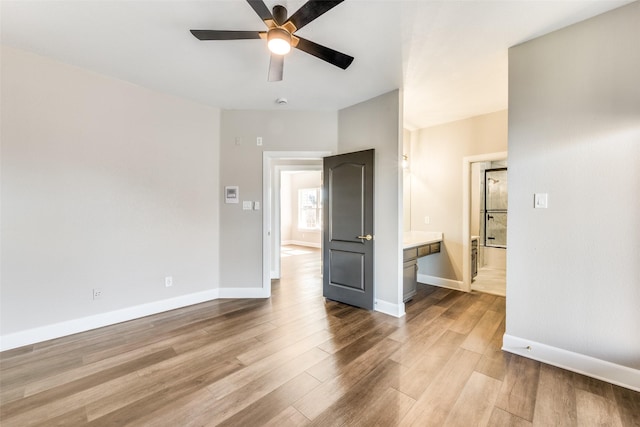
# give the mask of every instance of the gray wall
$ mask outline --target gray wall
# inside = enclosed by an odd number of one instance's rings
[[[262,201],[262,188],[263,151],[328,151],[335,152],[337,148],[337,112],[265,111],[248,111],[226,110],[221,113],[221,147],[220,186],[239,185],[240,200]],[[221,225],[220,286],[224,288],[255,288],[262,287],[262,211],[242,211],[242,203],[235,205],[222,203],[220,211]],[[260,135],[263,139],[263,146],[257,146],[255,140]]]
[[[218,217],[219,197],[218,166],[219,110],[164,95],[15,49],[2,47],[2,183],[1,330],[2,335],[142,304],[213,289],[218,285]],[[92,301],[92,288],[102,288],[102,300]],[[164,276],[173,276],[174,287],[165,288]]]
[[[401,304],[401,269],[402,200],[402,173],[401,169],[402,149],[402,141],[401,92],[396,90],[364,102],[339,111],[339,128],[338,147],[339,153],[344,153],[374,148],[376,152],[375,165],[375,265],[376,299],[392,304]]]
[[[411,147],[411,222],[413,230],[444,232],[444,245],[440,254],[421,258],[419,262],[419,273],[451,280],[462,281],[462,259],[463,253],[462,230],[462,174],[464,157],[506,151],[507,147],[507,110],[493,113],[423,129],[412,132]],[[430,216],[430,224],[425,224],[424,216]]]
[[[507,334],[640,370],[640,150],[640,1],[510,49],[509,56],[509,221],[507,273]],[[533,193],[549,193],[549,209],[533,209]]]
[[[402,191],[403,197],[403,231],[411,231],[411,172],[409,167],[402,170],[403,180],[403,187]],[[403,129],[402,150],[402,154],[407,156],[409,162],[411,158],[411,133],[408,129]]]

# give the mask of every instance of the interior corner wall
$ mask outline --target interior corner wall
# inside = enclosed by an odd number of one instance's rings
[[[43,328],[75,321],[72,328],[95,325],[86,318],[104,315],[98,323],[110,321],[108,313],[169,300],[174,301],[215,290],[218,284],[219,233],[218,226],[219,193],[218,172],[219,110],[159,93],[20,50],[2,46],[2,77],[1,239],[1,331],[4,346],[6,337],[33,331],[30,337],[36,340],[51,338]],[[173,276],[173,287],[165,287],[165,276]],[[93,289],[101,289],[101,299],[93,300]],[[61,327],[56,333],[77,332]]]
[[[411,222],[412,230],[442,232],[444,239],[441,253],[419,259],[419,273],[452,281],[462,282],[463,245],[462,238],[462,196],[463,186],[462,175],[464,158],[470,156],[507,151],[508,116],[507,110],[501,111],[422,129],[412,132],[410,165],[411,181]],[[429,224],[425,224],[425,217],[429,217]]]
[[[633,369],[637,379],[640,365],[640,132],[640,1],[628,5],[512,48],[509,53],[509,230],[508,238],[506,334]],[[548,193],[548,209],[533,209],[534,193]]]
[[[242,210],[242,201],[259,201],[264,207],[263,192],[263,151],[324,151],[335,152],[337,148],[337,113],[333,111],[289,111],[223,110],[221,116],[221,149],[220,186],[239,186],[240,204],[221,204],[220,215],[221,252],[220,259],[220,288],[233,288],[235,293],[262,288],[263,272],[263,227],[262,210]],[[262,137],[262,146],[257,146],[257,137]]]
[[[394,314],[403,315],[405,310],[401,307],[402,251],[401,243],[402,229],[402,174],[401,167],[402,141],[402,111],[401,92],[396,90],[339,111],[339,127],[338,148],[339,154],[375,148],[374,212],[375,254],[375,297],[377,303],[383,301],[375,308],[380,310],[380,305],[389,304],[397,310]]]

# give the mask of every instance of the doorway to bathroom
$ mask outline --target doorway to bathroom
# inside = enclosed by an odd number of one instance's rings
[[[465,177],[463,184],[463,241],[464,245],[463,272],[464,289],[505,296],[507,289],[507,235],[508,213],[508,177],[507,152],[500,152],[464,158],[463,166]]]
[[[470,204],[471,214],[469,231],[471,236],[471,289],[478,291],[502,296],[506,296],[506,265],[507,243],[508,203],[507,159],[499,159],[471,163],[471,200]]]

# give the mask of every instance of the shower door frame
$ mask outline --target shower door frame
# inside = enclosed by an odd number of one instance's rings
[[[491,212],[487,208],[487,198],[488,188],[487,177],[487,173],[491,172],[502,171],[507,171],[508,167],[498,167],[500,168],[484,169],[483,208],[483,224],[482,235],[483,245],[486,247],[506,249],[506,240],[504,245],[493,244],[488,242],[487,227],[488,217],[490,213],[498,213],[507,215],[507,221],[508,219],[508,209],[492,209]]]

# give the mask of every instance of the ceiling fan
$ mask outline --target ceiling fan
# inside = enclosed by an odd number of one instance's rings
[[[287,9],[280,5],[274,6],[272,13],[262,0],[246,0],[249,4],[266,25],[269,30],[265,31],[202,30],[189,30],[198,40],[228,40],[251,39],[266,39],[271,53],[268,81],[281,81],[283,77],[284,56],[294,47],[345,70],[353,62],[353,57],[318,44],[295,35],[296,31],[300,29],[345,0],[311,0],[307,2],[291,16],[287,19]]]

